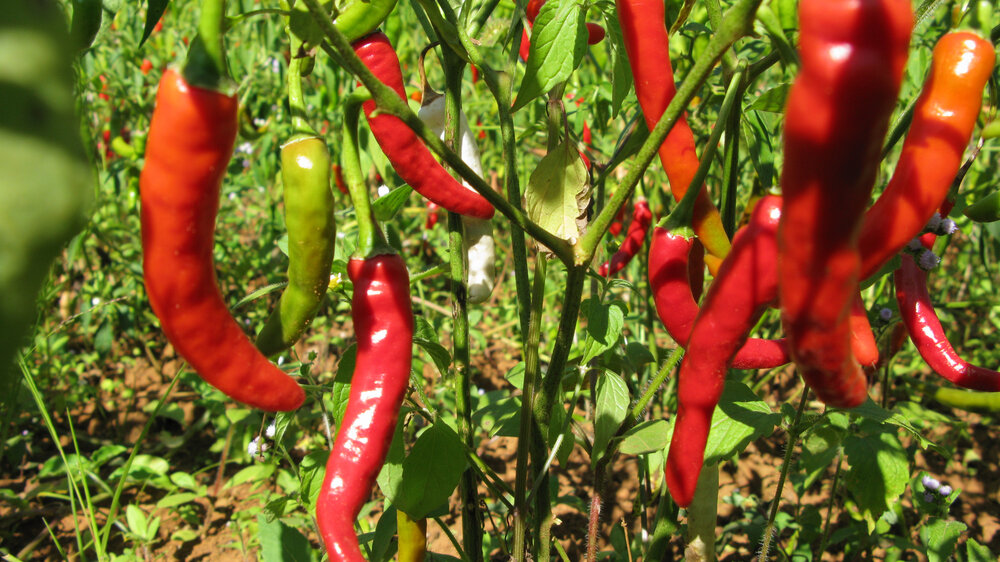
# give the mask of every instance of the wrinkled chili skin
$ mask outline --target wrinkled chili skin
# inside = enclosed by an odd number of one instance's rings
[[[414,321],[410,299],[408,272],[402,258],[394,254],[383,254],[365,259],[352,258],[348,264],[348,273],[354,287],[351,310],[357,344],[357,353],[348,404],[327,463],[324,481],[317,502],[317,520],[330,560],[364,562],[353,525],[383,464],[393,437],[400,406],[405,396],[411,368]]]
[[[669,335],[682,347],[687,347],[692,328],[700,310],[693,293],[690,281],[690,257],[701,251],[697,246],[695,239],[657,227],[653,232],[648,261],[649,281],[657,314]],[[777,367],[786,364],[790,361],[787,344],[783,339],[773,340],[750,338],[736,352],[731,367],[741,369],[764,369]]]
[[[992,44],[971,32],[960,31],[945,34],[934,48],[931,70],[916,104],[911,124],[892,178],[886,188],[866,214],[858,245],[862,255],[861,279],[869,277],[919,233],[945,198],[958,171],[981,109],[983,89],[991,74],[995,63],[995,52]]]
[[[269,411],[289,411],[298,408],[306,395],[296,381],[273,365],[257,349],[230,314],[218,289],[213,260],[213,238],[221,185],[231,156],[238,128],[237,97],[188,85],[179,72],[171,69],[163,73],[149,130],[144,167],[140,177],[141,213],[144,278],[150,302],[165,334],[176,350],[204,380],[230,397],[253,407]]]
[[[423,196],[451,212],[489,220],[494,214],[494,208],[481,194],[465,188],[440,165],[419,137],[401,120],[391,115],[385,114],[374,116],[375,100],[369,100],[362,105],[372,134],[395,170],[406,183]],[[396,91],[401,99],[406,99],[403,79],[398,57],[387,37],[382,32],[376,32],[353,43],[354,50],[365,65],[381,81]]]
[[[709,288],[692,330],[678,376],[678,409],[665,469],[666,482],[671,495],[680,507],[690,506],[704,459],[704,453],[713,413],[723,390],[726,374],[734,356],[770,302],[777,296],[777,229],[782,210],[780,197],[767,196],[758,203],[748,226],[737,232],[731,252],[722,263],[715,280]]]
[[[258,335],[255,343],[262,353],[269,356],[285,350],[296,342],[311,323],[325,296],[329,283],[335,243],[334,201],[331,186],[331,162],[326,143],[319,137],[308,135],[297,135],[281,146],[280,154],[285,220],[288,233],[288,285],[281,295],[278,306]]]
[[[913,342],[920,355],[936,373],[959,386],[973,390],[995,392],[1000,391],[1000,372],[970,364],[957,353],[947,337],[943,327],[936,313],[926,286],[927,274],[919,268],[912,256],[904,253],[901,257],[901,267],[893,273],[897,301],[902,319]]]
[[[669,53],[669,40],[666,28],[664,3],[660,0],[616,0],[616,8],[629,62],[634,80],[636,95],[648,128],[652,130],[676,93]],[[673,197],[679,201],[688,188],[697,171],[699,164],[693,133],[683,113],[659,148],[660,159],[668,178]],[[703,185],[694,206],[693,228],[709,254],[718,259],[724,258],[731,246],[721,222],[721,217]],[[709,263],[714,272],[718,260]]]
[[[605,277],[613,275],[624,269],[639,252],[643,246],[652,220],[652,214],[646,200],[640,200],[635,203],[631,222],[629,226],[624,240],[618,249],[607,263],[602,264],[599,268],[599,274]]]
[[[784,164],[781,187],[785,200],[779,243],[780,297],[783,324],[792,355],[807,383],[822,401],[837,407],[855,407],[867,397],[867,380],[851,352],[850,307],[858,288],[861,260],[857,245],[859,230],[877,172],[882,143],[898,93],[906,61],[913,16],[909,0],[802,0],[799,8],[801,69],[790,91],[785,115]]]

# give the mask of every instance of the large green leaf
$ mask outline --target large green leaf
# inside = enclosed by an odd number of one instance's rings
[[[586,223],[586,210],[590,200],[587,171],[575,146],[567,141],[553,148],[539,163],[537,168],[531,174],[525,196],[526,210],[529,217],[548,231],[573,244],[579,238]]]
[[[588,34],[585,23],[585,12],[579,0],[549,0],[541,9],[533,25],[530,49],[525,74],[518,91],[512,111],[516,111],[539,96],[544,94],[560,83],[566,81],[581,62],[586,51]]]

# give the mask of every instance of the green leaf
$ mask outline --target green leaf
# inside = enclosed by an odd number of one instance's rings
[[[630,400],[627,384],[616,374],[606,370],[598,375],[596,387],[595,430],[593,446],[592,464],[596,464],[607,448],[610,441],[627,415]]]
[[[333,417],[335,426],[339,427],[343,419],[350,393],[351,383],[356,360],[357,344],[351,344],[343,354],[338,364],[337,373],[332,385],[330,396],[332,403],[331,413]]]
[[[755,111],[745,111],[746,119],[741,120],[743,127],[749,154],[761,186],[766,190],[774,186],[775,170],[772,136],[760,113]]]
[[[847,434],[847,429],[834,423],[829,416],[825,416],[815,424],[814,424],[804,436],[802,443],[802,451],[798,458],[798,464],[805,470],[804,488],[808,488],[819,478],[824,475],[826,470],[838,455],[841,442]]]
[[[624,45],[624,41],[620,25],[616,17],[606,18],[607,38],[612,47],[612,90],[611,105],[612,117],[617,117],[625,100],[633,86],[633,80],[629,63]]]
[[[467,463],[461,440],[452,428],[442,421],[438,421],[419,436],[411,451],[402,464],[402,477],[397,490],[394,504],[415,519],[423,518],[432,511],[445,502],[457,486],[462,473],[466,469]]]
[[[517,437],[520,429],[520,399],[516,397],[507,397],[499,400],[490,402],[485,406],[473,412],[473,422],[489,433],[490,437],[500,436],[509,437]]]
[[[275,466],[267,464],[255,464],[242,469],[239,471],[226,483],[225,488],[231,488],[247,482],[255,482],[259,483],[264,480],[268,479],[275,471]]]
[[[396,494],[403,475],[402,465],[405,459],[405,452],[403,430],[406,416],[401,412],[397,419],[397,423],[387,456],[382,468],[376,480],[381,491],[391,503],[396,503]]]
[[[610,303],[596,303],[591,300],[587,310],[588,323],[587,328],[587,336],[585,346],[586,351],[581,363],[586,364],[616,344],[622,332],[625,317],[628,311],[624,301],[614,301]]]
[[[905,489],[908,478],[908,462],[906,454],[895,433],[883,432],[866,435],[848,435],[844,440],[844,447],[850,467],[846,480],[846,487],[855,499],[868,526],[869,532],[874,530],[876,520],[889,508],[889,502],[897,501]]]
[[[586,210],[590,200],[590,194],[587,172],[575,146],[568,141],[562,143],[545,155],[531,175],[525,195],[526,210],[529,217],[545,229],[572,244],[578,239],[586,223]]]
[[[286,524],[279,520],[269,522],[262,515],[258,517],[258,539],[261,545],[260,558],[261,562],[310,562],[316,559],[312,548],[307,538],[300,533],[297,529]]]
[[[448,350],[435,340],[429,340],[419,337],[414,337],[413,341],[429,355],[442,376],[447,376],[450,365],[453,360]]]
[[[634,427],[623,436],[619,449],[621,453],[634,455],[647,454],[664,449],[669,442],[669,432],[670,424],[665,420],[651,420],[643,422]]]
[[[790,84],[782,84],[763,93],[747,106],[747,110],[757,110],[775,113],[780,113],[784,110],[785,104],[790,87]]]
[[[146,516],[142,510],[133,504],[129,504],[126,508],[126,519],[130,532],[139,537],[144,539],[147,535],[148,527],[148,521]]]
[[[372,203],[372,207],[375,218],[379,221],[384,222],[392,219],[407,202],[412,191],[412,187],[406,184],[394,189],[384,196],[377,199]]]
[[[370,548],[371,553],[370,560],[388,562],[392,559],[393,553],[397,550],[392,540],[397,533],[397,511],[394,505],[389,505],[379,517],[377,521]]]
[[[939,519],[937,518],[930,521],[920,529],[920,538],[927,550],[928,562],[937,562],[950,560],[955,551],[957,541],[967,528],[965,524],[959,521]]]
[[[992,562],[995,560],[995,556],[988,547],[982,545],[972,538],[966,540],[966,556],[968,562]]]
[[[921,447],[925,449],[930,448],[947,455],[945,450],[928,439],[903,416],[899,413],[887,411],[876,404],[869,398],[864,404],[849,411],[855,414],[859,415],[867,419],[884,424],[890,424],[904,429],[917,439]]]
[[[169,508],[189,503],[202,496],[200,494],[189,492],[185,492],[181,493],[178,493],[167,495],[157,502],[157,508]]]
[[[148,0],[146,16],[143,34],[139,43],[140,48],[151,34],[167,8],[170,0]]]
[[[772,412],[767,403],[763,401],[746,385],[737,381],[727,380],[721,398],[714,412],[705,452],[705,463],[715,463],[738,454],[752,441],[771,434],[782,418],[780,414]]]
[[[581,62],[586,51],[588,34],[585,23],[585,12],[578,0],[551,0],[543,5],[534,23],[532,30],[530,50],[524,77],[518,90],[517,97],[511,111],[515,112],[539,96],[544,94],[560,83],[566,81]]]

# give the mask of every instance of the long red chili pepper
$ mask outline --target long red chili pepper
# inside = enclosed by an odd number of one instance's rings
[[[864,304],[859,294],[856,294],[851,306],[849,320],[851,336],[851,347],[854,357],[862,367],[871,367],[877,364],[879,360],[879,351]]]
[[[806,381],[821,400],[835,407],[855,407],[867,397],[867,380],[852,353],[849,311],[858,288],[861,260],[856,243],[860,225],[874,183],[882,143],[896,99],[906,61],[913,16],[909,0],[802,0],[799,8],[801,71],[790,91],[786,108],[784,143],[785,153],[782,187],[785,203],[779,239],[782,319],[792,355]]]
[[[642,199],[635,203],[631,222],[627,230],[625,239],[609,261],[601,265],[598,271],[601,276],[608,277],[617,273],[627,266],[628,264],[640,250],[644,244],[649,227],[652,221],[652,214],[646,200]]]
[[[970,364],[957,353],[947,337],[933,306],[926,284],[927,274],[919,268],[912,256],[904,253],[900,267],[894,274],[897,301],[903,321],[914,344],[921,356],[935,372],[957,385],[970,389],[984,391],[1000,391],[1000,372]]]
[[[653,293],[655,309],[668,334],[681,346],[687,348],[691,333],[700,309],[695,299],[690,281],[690,256],[699,251],[695,239],[657,227],[653,233],[648,262],[649,280]],[[749,338],[735,353],[731,367],[741,369],[768,369],[787,364],[790,360],[787,344],[783,339],[775,340]],[[752,306],[749,302],[740,306]]]
[[[678,411],[665,468],[666,482],[671,495],[680,506],[686,507],[691,503],[704,458],[704,452],[714,409],[722,393],[727,370],[733,358],[766,307],[777,295],[777,232],[782,203],[779,197],[768,195],[757,204],[749,224],[736,234],[730,254],[722,263],[715,280],[707,292],[704,304],[694,324],[678,377]]]
[[[616,0],[616,7],[628,57],[634,79],[637,98],[649,130],[654,127],[676,93],[669,53],[669,40],[665,24],[664,3],[660,0]],[[683,114],[659,148],[659,155],[675,199],[680,200],[692,181],[699,165],[694,136]],[[712,257],[708,262],[713,272],[729,250],[730,243],[723,227],[718,210],[708,197],[705,186],[701,186],[694,208],[693,227],[701,242]]]
[[[883,193],[866,214],[859,241],[859,248],[862,254],[861,279],[870,276],[918,234],[945,198],[957,173],[981,108],[982,92],[994,68],[995,56],[993,45],[970,31],[951,32],[940,39],[934,49],[931,69],[915,108],[912,122],[892,178]]]
[[[190,85],[179,72],[170,69],[162,76],[150,125],[143,170],[140,177],[142,239],[144,278],[150,302],[168,339],[179,353],[203,379],[229,396],[248,405],[270,411],[291,411],[302,405],[305,394],[296,381],[269,362],[256,348],[231,315],[217,286],[213,260],[213,238],[221,184],[231,157],[238,127],[238,103],[235,96]]]
[[[414,322],[410,300],[408,272],[402,258],[395,254],[383,254],[363,259],[350,259],[347,271],[354,287],[351,310],[357,342],[357,353],[348,404],[327,463],[323,486],[317,501],[317,520],[330,560],[363,562],[353,525],[383,464],[392,440],[400,405],[407,389],[411,365]]]
[[[425,197],[452,212],[464,215],[487,219],[494,215],[494,208],[482,195],[465,188],[439,164],[418,136],[401,120],[391,115],[385,114],[374,116],[375,102],[369,99],[363,106],[373,136],[400,177],[416,191]],[[394,89],[401,99],[406,99],[403,79],[398,58],[388,38],[382,32],[376,32],[353,43],[354,48],[359,57],[379,80]]]

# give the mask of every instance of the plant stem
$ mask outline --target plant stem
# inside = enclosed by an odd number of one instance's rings
[[[513,559],[518,562],[524,562],[527,554],[527,507],[526,496],[529,474],[528,465],[529,453],[532,449],[532,439],[535,428],[532,414],[535,397],[535,388],[539,373],[539,361],[540,329],[544,292],[547,260],[543,254],[539,253],[536,258],[531,302],[535,303],[532,308],[527,341],[525,343],[525,373],[522,391],[519,434],[515,471]]]
[[[294,133],[299,133],[312,135],[316,135],[316,132],[306,119],[307,111],[305,105],[303,96],[301,71],[304,58],[292,58],[288,68],[287,85],[289,106],[292,117],[292,125]]]
[[[692,503],[688,510],[688,526],[686,537],[685,560],[690,561],[710,561],[715,560],[715,531],[718,512],[719,474],[719,468],[717,463],[704,465],[700,473]]]
[[[597,534],[601,511],[601,495],[598,489],[595,474],[595,488],[591,497],[588,521],[588,537],[586,557],[586,562],[596,562],[597,546]]]
[[[355,255],[368,256],[383,244],[383,235],[376,222],[372,211],[368,189],[360,163],[358,139],[358,126],[360,107],[367,96],[356,92],[343,99],[343,135],[344,141],[341,147],[341,163],[344,180],[347,185],[358,223],[358,244]]]
[[[463,224],[459,214],[448,212],[450,276],[453,308],[453,350],[456,370],[453,378],[458,434],[468,448],[475,452],[472,427],[469,334],[467,299],[465,281],[466,262],[463,241]],[[462,523],[464,548],[472,562],[480,562],[482,558],[482,518],[479,512],[478,485],[475,471],[469,469],[464,472],[459,487],[462,500]],[[445,139],[452,148],[460,146],[461,82],[464,64],[448,50],[444,50],[443,59],[446,79],[445,102]]]
[[[644,559],[651,561],[668,559],[665,555],[669,537],[677,533],[678,527],[676,520],[676,508],[667,492],[665,487],[661,487],[660,500],[656,512],[654,532]]]
[[[827,509],[828,513],[824,522],[823,531],[817,558],[820,559],[825,551],[830,536],[832,516],[841,470],[843,455],[842,452],[837,458],[835,472],[833,480],[831,484],[827,505]]]
[[[762,539],[762,543],[759,551],[758,562],[766,562],[770,548],[774,531],[774,525],[779,507],[784,485],[791,467],[794,449],[801,431],[799,425],[810,391],[806,386],[803,390],[795,416],[788,429],[788,440],[774,498]]]
[[[617,210],[632,194],[645,171],[656,155],[658,149],[716,63],[736,40],[744,36],[751,30],[757,8],[763,0],[739,0],[725,14],[716,32],[678,89],[676,94],[638,152],[632,167],[628,171],[608,204],[589,226],[586,234],[580,238],[574,248],[575,262],[579,265],[589,264],[601,239],[607,231]]]

